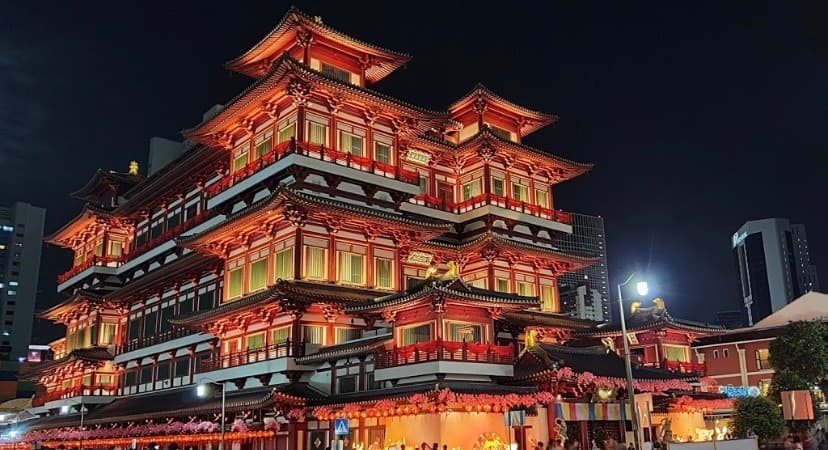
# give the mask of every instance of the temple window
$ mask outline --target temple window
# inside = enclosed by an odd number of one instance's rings
[[[99,345],[111,345],[115,343],[115,339],[117,331],[117,324],[113,323],[102,323],[101,327],[101,331]]]
[[[157,320],[158,312],[156,307],[151,312],[145,312],[144,319],[143,336],[151,336],[155,334],[157,327]]]
[[[380,142],[375,142],[374,159],[378,162],[385,164],[392,164],[391,146],[388,144]]]
[[[290,338],[290,327],[284,326],[286,327],[281,327],[271,330],[271,342],[274,344],[281,344],[287,342]]]
[[[155,220],[152,224],[150,228],[150,239],[153,239],[161,235],[163,231],[164,218],[162,217],[159,219]]]
[[[353,328],[340,328],[338,327],[335,329],[336,333],[336,344],[344,343],[350,341],[361,338],[361,330]]]
[[[669,361],[677,361],[686,362],[688,361],[687,354],[687,348],[680,346],[666,345],[664,346],[665,358]]]
[[[554,286],[546,285],[541,285],[541,309],[544,311],[557,311],[557,301],[555,297],[555,291]]]
[[[467,182],[462,185],[462,195],[464,201],[469,200],[482,194],[482,180],[478,178]]]
[[[233,154],[233,171],[235,172],[245,168],[248,163],[248,150],[247,146],[243,146],[236,149]]]
[[[534,283],[522,281],[518,281],[516,284],[517,288],[517,294],[523,296],[534,296],[535,294]]]
[[[482,326],[478,324],[474,324],[459,322],[450,322],[448,325],[448,340],[455,342],[466,342],[481,343],[483,338]]]
[[[549,197],[548,192],[537,189],[536,188],[535,193],[536,204],[541,207],[546,208],[550,208]]]
[[[495,289],[497,292],[509,292],[509,280],[505,278],[497,278],[496,280],[496,284]]]
[[[364,255],[346,251],[338,251],[338,256],[337,256],[339,267],[338,281],[347,284],[364,285],[364,281],[365,259]]]
[[[129,321],[128,336],[129,340],[133,340],[141,338],[141,316],[136,316]]]
[[[153,370],[152,366],[145,366],[140,369],[140,384],[145,384],[153,382]]]
[[[320,72],[325,75],[336,80],[346,83],[351,84],[351,74],[347,71],[334,66],[323,62],[321,66]]]
[[[305,245],[305,262],[304,266],[305,274],[305,278],[314,280],[323,280],[327,279],[327,250],[323,248]]]
[[[529,190],[526,185],[522,184],[521,179],[512,183],[512,195],[515,200],[525,202],[530,202],[529,195]]]
[[[302,327],[303,335],[304,342],[312,344],[325,345],[325,327],[321,326],[311,325],[306,325]]]
[[[167,217],[167,229],[170,230],[176,228],[181,222],[181,211],[178,205],[174,210],[170,211]]]
[[[505,196],[505,184],[503,179],[494,177],[492,179],[492,194],[499,196]]]
[[[419,177],[419,181],[420,193],[428,193],[429,178],[426,174],[420,173]]]
[[[375,287],[379,289],[394,289],[393,264],[393,260],[384,258],[377,257],[375,260],[375,268],[374,272],[375,280]]]
[[[255,158],[258,159],[271,151],[273,147],[273,141],[272,130],[268,130],[256,137],[254,147]]]
[[[262,258],[253,261],[250,265],[250,293],[265,288],[267,284],[267,249],[261,251],[265,252]]]
[[[185,207],[185,220],[189,220],[198,215],[199,211],[199,201],[197,201]]]
[[[189,375],[190,361],[190,357],[184,357],[182,358],[178,358],[175,360],[174,377],[184,377]]]
[[[339,149],[341,152],[348,153],[358,156],[364,156],[364,142],[363,137],[351,132],[340,130],[339,133]]]
[[[164,305],[160,311],[160,318],[159,322],[160,326],[159,330],[162,334],[172,329],[172,324],[168,321],[174,316],[174,308],[175,304],[173,300]]]
[[[480,289],[487,289],[487,278],[483,277],[484,278],[479,278],[471,281],[467,283],[469,286]]]
[[[97,379],[98,385],[112,385],[113,383],[113,376],[110,374],[99,374],[98,376],[97,374]]]
[[[198,311],[204,311],[213,308],[215,304],[215,289],[211,290],[202,288],[198,295]],[[192,304],[192,298],[188,301]],[[213,284],[212,288],[216,288]],[[190,306],[191,311],[193,306]]]
[[[311,121],[309,121],[308,129],[309,131],[309,142],[314,145],[325,146],[327,145],[327,126],[323,124]]]
[[[84,250],[83,248],[79,248],[75,250],[74,266],[78,266],[84,263]]]
[[[255,350],[260,349],[265,347],[265,332],[260,332],[246,337],[247,345],[247,350]]]
[[[91,386],[93,385],[92,381],[93,379],[92,374],[85,374],[82,378],[81,386]]]
[[[157,373],[157,381],[168,380],[170,379],[170,361],[166,361],[162,362],[159,362],[156,369]]]
[[[293,248],[289,248],[279,251],[275,255],[274,267],[275,275],[275,279],[279,279],[286,280],[293,279],[294,258],[293,257]]]
[[[405,346],[422,342],[427,342],[431,340],[431,325],[427,323],[425,324],[417,325],[405,327],[400,330],[400,336],[399,340],[401,346]]]
[[[179,299],[178,308],[178,315],[188,314],[194,311],[193,306],[194,308],[194,299],[195,293],[191,292],[186,295],[182,295]]]
[[[348,376],[337,377],[337,384],[338,388],[337,390],[339,394],[352,393],[357,391],[356,387],[358,379],[358,375],[348,375]]]
[[[296,126],[295,119],[289,119],[291,120],[281,122],[278,126],[278,133],[277,135],[278,143],[281,143],[289,141],[296,136]]]

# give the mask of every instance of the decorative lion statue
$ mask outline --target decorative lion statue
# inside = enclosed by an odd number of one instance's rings
[[[644,308],[641,301],[635,301],[631,303],[631,315],[637,315],[648,316],[653,319],[658,319],[663,317],[667,312],[664,300],[660,298],[653,299],[654,306]]]
[[[614,352],[616,351],[614,338],[610,337],[606,337],[601,339],[601,341],[606,348],[608,350]]]
[[[459,278],[460,272],[459,265],[454,261],[448,261],[447,264],[448,269],[445,274],[440,277],[441,280],[453,280]]]

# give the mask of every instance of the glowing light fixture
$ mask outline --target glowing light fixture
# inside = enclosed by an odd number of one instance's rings
[[[642,296],[646,295],[649,291],[648,287],[648,283],[645,281],[641,281],[636,283],[636,289],[638,294]]]

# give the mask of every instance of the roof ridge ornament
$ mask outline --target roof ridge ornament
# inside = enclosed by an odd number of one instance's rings
[[[139,164],[137,161],[133,160],[129,162],[128,170],[128,174],[136,176],[139,175]]]

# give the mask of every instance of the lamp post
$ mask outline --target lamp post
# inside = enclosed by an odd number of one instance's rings
[[[206,397],[208,394],[207,384],[212,384],[221,388],[221,406],[220,437],[219,450],[224,450],[225,445],[225,432],[226,394],[225,383],[207,379],[203,379],[197,387],[196,392],[198,397]]]
[[[636,277],[637,273],[633,273],[622,283],[617,285],[618,291],[618,298],[623,341],[624,355],[627,383],[627,390],[628,400],[630,407],[632,427],[635,449],[642,450],[639,433],[639,424],[635,399],[635,395],[634,382],[632,374],[632,364],[626,327],[625,314],[622,292],[622,288],[628,284]],[[647,282],[641,281],[636,284],[638,295],[646,295],[648,290]]]

